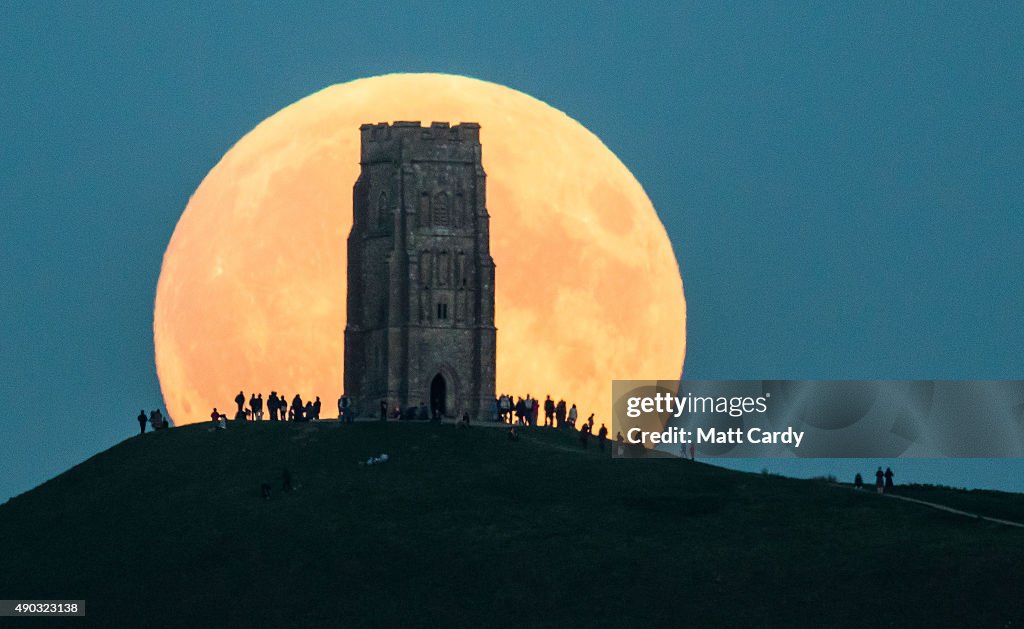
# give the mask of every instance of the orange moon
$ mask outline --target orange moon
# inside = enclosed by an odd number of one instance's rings
[[[443,74],[392,74],[328,87],[276,112],[239,140],[206,176],[188,202],[166,250],[156,292],[154,338],[157,373],[167,409],[178,425],[207,420],[213,406],[230,415],[238,391],[322,397],[325,416],[332,416],[343,387],[343,334],[346,323],[346,239],[352,223],[352,189],[359,172],[360,124],[402,120],[480,123],[492,253],[496,265],[497,391],[577,403],[582,418],[595,412],[598,423],[609,422],[612,379],[673,379],[681,373],[686,347],[686,308],[678,265],[665,230],[640,184],[600,139],[566,114],[524,93],[494,83]]]

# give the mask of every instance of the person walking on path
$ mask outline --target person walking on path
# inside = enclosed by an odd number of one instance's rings
[[[144,434],[147,421],[148,421],[146,414],[144,410],[140,410],[140,414],[137,418],[140,426],[140,434]]]
[[[894,474],[891,469],[887,467],[885,471],[884,476],[885,481],[884,483],[885,491],[888,492],[894,488],[893,479]]]

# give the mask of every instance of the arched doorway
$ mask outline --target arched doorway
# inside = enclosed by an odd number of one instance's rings
[[[433,379],[430,386],[430,398],[431,414],[439,413],[442,417],[447,414],[447,383],[442,375],[439,372]]]

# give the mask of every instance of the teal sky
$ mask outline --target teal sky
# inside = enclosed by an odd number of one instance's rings
[[[134,433],[137,409],[163,405],[152,359],[152,307],[162,254],[182,210],[201,179],[235,141],[273,112],[327,85],[390,72],[432,71],[461,74],[511,86],[561,109],[597,134],[643,184],[665,225],[679,260],[688,300],[687,378],[995,379],[1024,377],[1024,164],[1024,5],[1017,3],[643,3],[627,6],[556,3],[478,4],[217,4],[209,6],[37,2],[0,5],[0,331],[0,500],[21,492]],[[1024,488],[1022,462],[952,462],[916,471],[906,462],[902,478],[964,485]]]

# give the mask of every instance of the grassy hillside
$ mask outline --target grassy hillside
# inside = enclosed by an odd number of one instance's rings
[[[87,600],[87,618],[63,621],[73,627],[220,626],[644,626],[661,625],[794,626],[1016,626],[1024,622],[1020,578],[1024,557],[1024,530],[1000,526],[818,482],[746,474],[679,460],[613,460],[592,448],[584,453],[572,437],[539,428],[513,444],[502,430],[417,424],[285,425],[267,423],[211,432],[201,425],[133,437],[0,507],[0,598],[74,598]],[[287,466],[298,489],[283,494],[280,479]],[[387,452],[387,464],[367,466],[359,461]],[[274,485],[270,500],[259,497],[262,481]],[[942,502],[942,490],[932,489],[928,499]]]

